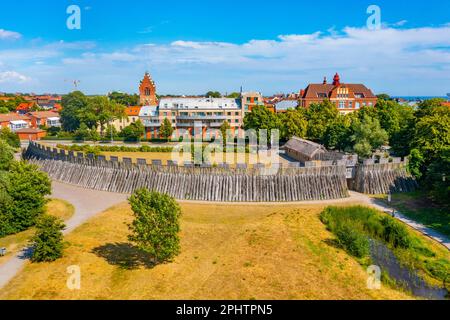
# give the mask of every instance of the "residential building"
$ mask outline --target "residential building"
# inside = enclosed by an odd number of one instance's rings
[[[26,115],[30,118],[31,122],[31,127],[34,128],[38,128],[43,126],[46,127],[61,127],[60,117],[59,113],[58,113],[51,111],[36,111],[34,112],[30,112]]]
[[[31,120],[28,116],[15,113],[10,113],[8,114],[0,114],[0,128],[6,128],[4,127],[10,128],[11,131],[15,132],[18,130],[31,127]]]
[[[346,114],[357,110],[365,106],[374,106],[377,102],[377,98],[370,89],[363,84],[345,84],[340,82],[340,76],[336,73],[333,79],[333,83],[328,85],[326,77],[322,84],[309,84],[306,89],[300,92],[301,99],[300,99],[302,107],[307,108],[313,103],[319,103],[327,99],[335,104],[341,114]]]
[[[298,107],[299,103],[300,102],[296,99],[286,99],[278,102],[274,105],[275,111],[278,113],[283,113],[290,109],[295,109]]]
[[[254,107],[259,106],[263,106],[265,105],[264,100],[260,92],[244,92],[242,93],[241,94],[241,103],[242,109],[244,114],[247,113],[251,112]]]
[[[142,107],[140,106],[130,106],[125,108],[125,114],[126,116],[122,118],[116,119],[110,123],[109,124],[113,126],[116,130],[119,133],[122,129],[139,120],[140,111]],[[100,127],[98,129],[100,132]]]
[[[29,140],[34,141],[39,140],[46,136],[46,131],[41,129],[33,128],[25,128],[17,130],[15,132],[18,136],[20,140]]]

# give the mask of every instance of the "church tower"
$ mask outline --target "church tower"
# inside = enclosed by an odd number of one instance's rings
[[[147,72],[146,72],[143,79],[140,83],[139,91],[140,95],[140,104],[143,106],[157,106],[156,90],[156,86],[149,73]]]

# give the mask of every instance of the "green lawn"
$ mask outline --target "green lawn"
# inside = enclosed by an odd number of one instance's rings
[[[414,192],[412,193],[404,193],[394,194],[392,197],[392,201],[391,206],[400,211],[402,214],[435,230],[450,237],[450,213],[448,208],[441,207],[433,203],[420,192]]]

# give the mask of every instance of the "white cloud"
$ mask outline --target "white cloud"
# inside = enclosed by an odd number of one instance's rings
[[[23,83],[31,80],[30,78],[15,71],[6,71],[4,72],[0,72],[0,83]]]
[[[5,29],[0,29],[0,38],[1,40],[8,39],[16,40],[21,38],[22,36],[20,33],[12,31],[4,30]]]
[[[105,92],[115,89],[135,91],[137,78],[146,70],[150,70],[163,92],[180,93],[197,93],[209,86],[226,91],[234,89],[242,84],[269,94],[278,91],[294,91],[304,87],[311,82],[321,82],[323,76],[330,76],[339,71],[344,82],[364,82],[377,92],[386,91],[393,94],[427,95],[448,92],[450,65],[450,23],[439,27],[405,28],[384,27],[380,30],[372,31],[365,28],[347,27],[341,30],[330,29],[326,32],[280,35],[275,39],[256,39],[241,43],[180,40],[165,44],[150,43],[108,51],[102,50],[94,43],[88,42],[70,43],[60,42],[29,49],[0,51],[0,61],[22,63],[11,68],[25,70],[35,79],[47,77],[45,91],[54,91],[51,86],[57,86],[57,77],[62,78],[67,74],[83,81],[86,90],[92,92]],[[24,69],[27,59],[34,67],[29,70]],[[35,61],[47,63],[38,66]],[[84,52],[76,55],[73,50]]]

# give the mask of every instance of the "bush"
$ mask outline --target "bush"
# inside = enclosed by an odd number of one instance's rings
[[[406,228],[404,225],[390,217],[384,217],[381,221],[384,228],[384,233],[383,235],[385,242],[390,243],[393,247],[398,248],[396,247],[408,249],[412,247],[412,241]]]
[[[64,244],[63,243],[63,236],[62,232],[65,228],[65,226],[61,219],[47,215],[43,215],[38,220],[36,226],[36,233],[31,240],[33,247],[33,252],[31,260],[33,262],[52,262],[62,257]]]
[[[348,252],[352,255],[358,258],[363,258],[369,255],[370,251],[369,245],[369,241],[367,237],[361,233],[347,226],[344,226],[335,233],[338,239],[338,243]]]
[[[5,171],[9,170],[10,167],[14,160],[14,149],[5,141],[0,139],[0,171]]]
[[[139,189],[128,199],[134,214],[135,220],[129,225],[129,229],[133,233],[129,236],[129,240],[135,243],[139,249],[152,255],[156,262],[163,262],[168,261],[178,254],[180,249],[179,238],[180,225],[179,220],[181,214],[181,210],[175,199],[168,195],[150,191],[147,189]]]
[[[16,148],[20,148],[20,140],[17,134],[14,133],[7,127],[0,129],[0,139],[3,140],[11,146],[11,147]]]

